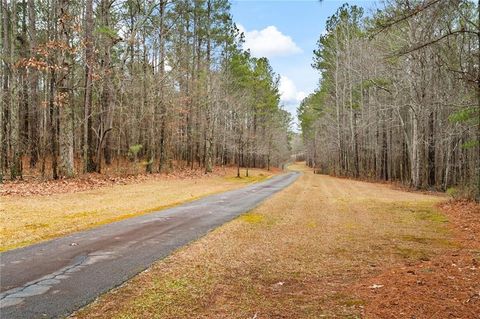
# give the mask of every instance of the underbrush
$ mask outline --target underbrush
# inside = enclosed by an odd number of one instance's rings
[[[475,201],[479,191],[477,187],[473,185],[469,185],[465,186],[461,186],[453,187],[448,188],[446,192],[449,196],[455,200],[464,200]]]

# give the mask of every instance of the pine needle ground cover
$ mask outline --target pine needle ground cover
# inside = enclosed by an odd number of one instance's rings
[[[480,313],[480,303],[474,295],[480,291],[479,270],[472,263],[479,259],[478,247],[465,244],[456,227],[458,219],[447,210],[439,207],[447,200],[442,197],[399,191],[385,185],[340,179],[314,174],[298,163],[290,168],[305,172],[297,182],[274,196],[252,211],[213,231],[206,236],[173,254],[118,288],[102,296],[94,303],[73,315],[74,318],[359,318],[425,318],[436,311],[458,318],[474,318],[471,314]],[[461,260],[454,276],[441,268],[451,265],[438,260],[442,258]],[[445,278],[440,285],[434,276]],[[471,217],[478,223],[478,214]]]

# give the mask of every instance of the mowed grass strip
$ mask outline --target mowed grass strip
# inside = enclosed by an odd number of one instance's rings
[[[141,183],[125,185],[119,185],[81,192],[43,196],[30,196],[26,197],[6,196],[0,198],[0,252],[20,247],[120,220],[167,208],[212,194],[243,187],[247,184],[261,181],[271,176],[271,172],[252,168],[249,172],[249,177],[235,178],[235,170],[227,170],[227,176],[213,176],[189,179],[167,180],[154,180]]]
[[[213,231],[206,236],[173,254],[118,288],[102,296],[95,302],[72,316],[74,318],[339,318],[360,318],[365,302],[350,287],[364,278],[369,278],[395,263],[414,262],[427,258],[451,247],[445,219],[434,207],[441,198],[393,190],[383,185],[346,180],[313,174],[301,164],[290,167],[305,172],[295,183],[266,201],[256,209]]]

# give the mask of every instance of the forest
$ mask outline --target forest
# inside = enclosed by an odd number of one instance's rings
[[[343,5],[327,22],[326,32],[320,36],[314,56],[313,66],[320,74],[320,83],[316,91],[301,102],[298,113],[308,164],[319,172],[351,177],[401,182],[412,187],[464,193],[468,198],[479,197],[480,182],[479,113],[480,103],[480,56],[479,51],[480,29],[478,4],[470,1],[452,0],[436,1],[387,1],[385,8],[367,16],[359,6]]]
[[[289,147],[291,115],[281,108],[278,89],[279,76],[275,74],[266,58],[255,58],[241,48],[242,36],[233,22],[228,0],[161,0],[157,1],[129,0],[70,1],[66,0],[30,0],[14,1],[2,0],[1,53],[2,59],[1,76],[2,88],[0,120],[1,131],[0,179],[21,179],[28,173],[48,179],[66,178],[92,172],[100,172],[117,161],[117,167],[129,162],[138,163],[147,172],[166,172],[177,166],[203,169],[209,173],[215,165],[232,165],[268,168],[272,165],[278,166],[289,158]]]
[[[218,319],[389,318],[480,319],[480,0],[351,0],[229,0],[0,0],[0,261],[0,319],[51,318],[106,318]]]
[[[280,105],[279,78],[266,58],[255,58],[242,45],[244,36],[234,23],[227,0],[92,1],[34,0],[2,1],[1,49],[2,69],[0,180],[15,180],[30,175],[56,179],[103,171],[116,162],[117,171],[126,172],[124,166],[132,163],[148,173],[166,172],[179,167],[201,169],[210,173],[215,165],[270,168],[288,163],[292,152],[292,116]],[[297,110],[306,162],[318,172],[341,176],[400,182],[412,187],[465,193],[469,197],[478,197],[480,185],[479,109],[480,93],[478,4],[465,0],[432,0],[423,2],[387,1],[384,8],[368,14],[359,6],[345,4],[329,19],[314,52],[313,66],[319,73],[318,89],[302,101]]]

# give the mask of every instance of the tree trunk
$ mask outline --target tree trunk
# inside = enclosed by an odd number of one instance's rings
[[[412,143],[411,166],[411,176],[412,186],[417,189],[420,187],[420,167],[419,144],[418,121],[416,112],[412,111],[411,110],[412,126],[412,140],[411,145]]]
[[[39,156],[39,106],[37,93],[38,79],[37,71],[31,68],[29,72],[30,102],[29,136],[30,166],[32,168],[36,167]],[[36,28],[36,13],[34,0],[28,0],[29,35],[30,37],[29,50],[31,58],[36,56],[35,52],[37,43]]]
[[[63,177],[72,177],[74,174],[73,133],[72,111],[73,113],[73,99],[71,96],[72,89],[70,86],[70,68],[73,62],[71,54],[69,51],[70,47],[70,41],[69,37],[70,29],[70,22],[71,17],[68,8],[68,0],[61,0],[59,3],[59,41],[66,49],[61,51],[58,55],[58,60],[57,65],[63,66],[58,73],[58,78],[57,89],[55,93],[55,99],[58,111],[59,131],[59,138],[60,164],[59,175]]]
[[[2,78],[2,100],[0,138],[1,145],[0,164],[0,180],[3,181],[3,177],[6,173],[9,167],[8,148],[10,142],[9,133],[9,128],[11,104],[11,92],[10,87],[11,75],[8,56],[10,56],[10,27],[8,22],[10,21],[10,14],[7,0],[3,0],[1,7],[2,19],[2,41],[3,47],[2,54],[5,58],[2,64],[3,71]]]
[[[93,123],[92,104],[92,84],[94,55],[92,31],[93,33],[93,0],[86,0],[85,19],[85,59],[86,63],[85,67],[84,116],[83,141],[83,149],[84,171],[88,173],[96,171],[96,165],[93,159],[94,153],[93,136],[92,127]]]
[[[101,168],[102,149],[104,156],[106,166],[111,164],[111,145],[110,132],[112,128],[114,107],[112,82],[113,72],[111,62],[111,50],[113,43],[118,39],[112,39],[111,35],[105,34],[101,36],[103,40],[102,43],[103,55],[102,59],[103,79],[103,83],[101,103],[102,112],[101,121],[100,141],[97,151],[97,171],[100,172]],[[100,11],[102,23],[102,26],[110,30],[111,25],[110,20],[110,0],[102,0],[100,6]]]
[[[429,123],[429,127],[428,150],[428,185],[434,187],[436,184],[436,180],[435,149],[435,140],[434,133],[435,116],[435,112],[431,112],[430,114]]]
[[[5,43],[7,53],[8,65],[8,91],[6,95],[6,102],[5,107],[10,109],[10,137],[9,135],[10,143],[10,154],[11,158],[10,165],[10,176],[12,180],[22,176],[20,128],[20,101],[17,101],[12,93],[15,91],[15,84],[16,72],[13,66],[14,60],[14,51],[15,45],[14,41],[15,37],[15,31],[12,26],[16,26],[16,18],[17,14],[16,9],[16,2],[11,2],[10,19],[10,27],[7,23],[7,37]],[[7,11],[8,5],[7,0],[4,0],[4,6]]]

